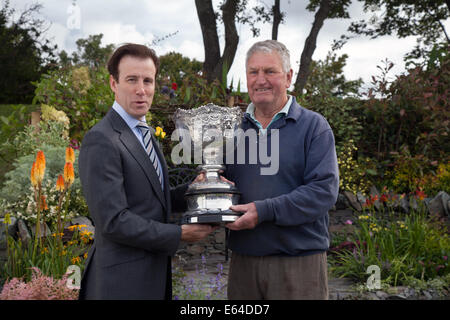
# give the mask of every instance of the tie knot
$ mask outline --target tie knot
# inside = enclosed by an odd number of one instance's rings
[[[139,122],[137,126],[141,131],[145,131],[144,132],[149,130],[149,127],[146,122],[140,121]]]

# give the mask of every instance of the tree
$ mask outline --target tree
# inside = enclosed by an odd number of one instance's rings
[[[247,8],[248,0],[224,0],[219,6],[219,11],[215,12],[212,4],[212,0],[195,0],[196,7],[201,27],[204,46],[205,58],[203,66],[203,72],[209,83],[217,79],[222,82],[226,82],[226,76],[232,65],[236,52],[239,41],[239,37],[236,27],[236,23],[248,24],[254,36],[259,36],[260,31],[256,24],[259,22],[265,23],[271,21],[271,16],[276,15],[274,22],[277,32],[279,23],[283,20],[283,13],[275,14],[277,0],[274,6],[269,13],[263,5],[254,7],[250,9]],[[217,29],[217,21],[223,22],[225,33],[225,46],[222,55],[221,54]]]
[[[171,82],[175,82],[179,85],[182,83],[183,79],[186,75],[194,75],[199,74],[202,69],[202,63],[193,58],[192,62],[188,57],[184,57],[182,54],[174,52],[170,52],[160,57],[160,68],[158,76],[160,81],[164,84],[170,86],[172,83],[163,83],[169,81],[169,77]]]
[[[344,75],[344,70],[348,56],[344,54],[338,57],[335,52],[331,50],[324,60],[312,61],[309,79],[305,86],[306,94],[299,97],[299,103],[303,106],[307,108],[320,113],[329,121],[335,136],[337,152],[342,151],[345,144],[352,139],[357,142],[361,135],[362,127],[358,115],[359,110],[355,112],[355,105],[359,103],[357,97],[359,89],[362,83],[362,79],[348,81]]]
[[[311,0],[307,8],[309,11],[313,11],[318,7],[311,30],[305,42],[304,48],[301,55],[299,71],[294,85],[295,87],[295,92],[301,95],[309,76],[313,53],[315,51],[318,34],[324,23],[325,19],[338,18],[349,18],[348,12],[346,10],[352,0],[345,0],[341,1],[335,0]]]
[[[101,45],[101,41],[104,34],[98,34],[96,35],[89,35],[88,38],[84,39],[81,38],[76,41],[77,51],[72,53],[72,57],[69,57],[67,53],[63,49],[59,54],[60,61],[62,65],[73,64],[80,64],[88,66],[93,68],[97,68],[101,66],[106,66],[107,61],[112,53],[114,49],[114,44],[109,44],[103,47]]]
[[[257,22],[263,21],[261,22],[266,23],[272,21],[272,33],[271,40],[278,40],[278,31],[279,25],[283,22],[285,17],[285,13],[280,11],[280,0],[274,0],[273,6],[269,9],[267,5],[262,1],[262,5],[258,5],[253,8],[254,13],[255,13],[254,17],[254,21]],[[255,33],[254,29],[256,29],[253,22],[252,27],[252,31]]]
[[[2,62],[0,65],[0,104],[23,103],[30,103],[33,98],[34,92],[34,86],[30,83],[39,79],[40,75],[50,69],[55,62],[55,57],[54,53],[57,47],[51,45],[48,39],[42,39],[42,35],[46,32],[44,21],[33,17],[34,14],[38,13],[42,7],[40,4],[34,4],[20,14],[17,20],[12,20],[15,10],[10,8],[7,0],[0,11],[0,59]]]
[[[204,46],[205,58],[203,66],[203,71],[209,83],[216,79],[222,79],[228,72],[233,62],[236,52],[239,40],[235,23],[236,16],[239,1],[227,0],[221,5],[222,17],[225,29],[225,46],[222,56],[220,53],[219,39],[217,31],[216,15],[212,5],[212,0],[195,0],[196,7],[201,27]]]
[[[450,0],[424,0],[420,1],[400,0],[389,1],[383,0],[358,0],[363,3],[364,12],[370,11],[374,13],[372,17],[367,21],[363,20],[358,21],[351,24],[348,31],[355,34],[369,36],[373,39],[381,36],[390,35],[394,33],[400,38],[404,38],[410,36],[419,36],[417,46],[405,57],[413,59],[426,57],[431,50],[434,44],[441,42],[450,44],[450,39],[442,22],[450,17]],[[343,36],[344,41],[350,37]]]
[[[273,40],[277,40],[278,36],[278,28],[283,19],[283,15],[280,10],[280,0],[275,0],[274,6],[272,8],[273,19],[272,34],[272,38]]]

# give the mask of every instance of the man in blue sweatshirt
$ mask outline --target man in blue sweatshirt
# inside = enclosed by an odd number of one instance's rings
[[[326,251],[329,247],[328,220],[328,210],[336,203],[339,183],[337,160],[333,133],[325,117],[299,106],[294,97],[286,93],[291,84],[293,72],[290,66],[289,50],[281,43],[272,39],[254,44],[247,53],[246,70],[248,93],[252,102],[248,107],[242,122],[244,137],[237,146],[232,159],[227,159],[226,175],[242,193],[239,205],[231,206],[232,210],[245,213],[237,220],[227,225],[230,230],[229,247],[232,251],[228,284],[228,299],[328,299]]]

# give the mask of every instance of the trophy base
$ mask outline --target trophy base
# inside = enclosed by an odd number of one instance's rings
[[[243,214],[230,210],[207,210],[209,211],[193,212],[188,212],[183,215],[181,222],[183,224],[198,224],[196,223],[205,224],[216,224],[229,223],[233,222],[239,218]]]

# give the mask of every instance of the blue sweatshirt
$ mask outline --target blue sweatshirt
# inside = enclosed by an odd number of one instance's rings
[[[237,253],[255,256],[280,255],[295,256],[306,255],[326,251],[329,247],[328,220],[328,210],[335,204],[338,194],[339,176],[334,138],[331,128],[323,116],[300,106],[293,98],[288,114],[271,123],[265,135],[257,135],[256,148],[246,138],[245,149],[245,161],[238,161],[238,154],[242,144],[234,151],[234,162],[227,159],[226,172],[226,177],[235,183],[237,188],[242,193],[239,203],[244,204],[254,201],[258,214],[258,225],[252,230],[230,231],[229,248]],[[258,127],[247,112],[243,117],[242,128],[245,132],[254,130],[259,131]],[[268,165],[267,157],[255,157],[262,147],[272,159]],[[278,170],[274,164],[277,151],[276,145],[272,146],[273,143],[279,143]],[[278,128],[278,133],[270,130]],[[274,139],[279,134],[279,142]],[[265,174],[275,170],[275,174]]]

